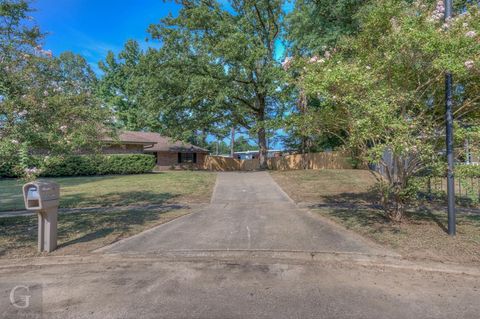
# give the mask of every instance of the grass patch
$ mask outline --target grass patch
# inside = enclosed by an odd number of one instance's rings
[[[315,208],[313,210],[327,217],[360,234],[395,250],[405,257],[412,259],[427,259],[437,261],[447,261],[461,263],[480,263],[480,215],[473,215],[459,214],[457,220],[457,236],[452,238],[446,234],[447,217],[445,212],[427,210],[409,211],[408,221],[398,224],[392,223],[386,220],[380,210],[355,209]]]
[[[480,263],[480,212],[464,213],[459,213],[457,217],[457,235],[454,239],[446,235],[447,215],[445,210],[426,206],[421,208],[409,211],[406,222],[398,224],[389,222],[384,216],[383,211],[370,204],[377,196],[369,191],[375,182],[375,178],[370,172],[361,170],[304,170],[302,171],[283,171],[272,172],[272,176],[287,193],[297,202],[303,202],[314,211],[356,232],[396,251],[406,258],[415,259],[425,259],[439,261],[448,261],[460,263]]]
[[[147,229],[186,214],[188,210],[175,208],[170,207],[141,210],[110,211],[81,213],[59,214],[58,219],[58,249],[52,253],[53,255],[74,254],[82,254],[104,246],[123,238],[128,237]],[[14,217],[0,218],[0,257],[15,257],[38,256],[43,254],[37,252],[37,216],[20,216]]]
[[[322,203],[340,201],[344,201],[348,198],[358,200],[369,200],[373,194],[369,193],[369,189],[375,184],[375,179],[374,174],[366,170],[324,169],[326,170],[303,170],[281,171],[272,171],[271,174],[275,181],[297,202],[305,202]]]
[[[135,175],[99,176],[84,177],[54,178],[44,179],[55,181],[61,185],[61,193],[60,208],[102,207],[136,205],[154,205],[174,202],[195,203],[201,203],[208,202],[215,182],[216,174],[208,172],[182,171],[169,172]],[[20,180],[6,179],[0,181],[0,211],[23,210],[24,206],[21,187],[24,183]]]

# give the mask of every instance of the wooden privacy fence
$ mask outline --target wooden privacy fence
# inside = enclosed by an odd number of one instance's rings
[[[217,156],[206,156],[204,162],[204,169],[208,170],[217,171],[247,171],[256,170],[260,167],[258,159],[248,160],[240,160],[232,158]]]
[[[275,170],[285,170],[308,169],[353,169],[350,157],[344,152],[324,152],[320,153],[298,154],[275,158],[270,158],[268,161],[269,168]]]
[[[324,152],[322,153],[315,153],[288,155],[281,157],[269,158],[267,162],[269,169],[276,170],[318,169],[352,169],[352,163],[350,158],[346,152]],[[203,169],[217,171],[247,171],[258,170],[260,167],[258,159],[248,160],[240,160],[231,158],[216,156],[206,156]]]

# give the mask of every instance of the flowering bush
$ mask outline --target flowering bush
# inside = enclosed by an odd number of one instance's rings
[[[320,106],[307,112],[302,118],[312,127],[322,127],[324,132],[344,137],[347,145],[365,160],[376,165],[383,177],[378,180],[387,216],[396,221],[402,220],[407,206],[416,195],[416,186],[412,177],[438,162],[444,148],[444,75],[447,70],[452,73],[456,82],[455,94],[457,126],[480,127],[480,84],[479,62],[480,56],[480,12],[477,6],[468,7],[466,13],[457,16],[444,23],[443,18],[444,8],[442,0],[432,7],[427,1],[406,2],[391,0],[375,0],[360,11],[361,31],[357,36],[344,38],[334,52],[322,63],[307,63],[305,71],[300,78],[302,87],[312,99],[316,100]],[[466,136],[465,130],[457,129],[457,142]],[[478,147],[479,139],[472,139],[470,147]]]
[[[43,37],[39,29],[29,18],[29,1],[0,0],[0,11],[2,15],[0,23],[0,162],[12,162],[26,143],[33,149],[41,149],[53,154],[63,154],[81,149],[94,148],[101,132],[98,128],[107,123],[108,113],[94,96],[95,75],[85,60],[80,56],[70,53],[63,53],[59,56],[54,56],[50,50],[43,49],[39,44]],[[32,171],[25,171],[26,175],[31,175]]]

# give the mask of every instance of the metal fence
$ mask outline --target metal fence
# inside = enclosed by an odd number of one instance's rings
[[[480,177],[455,177],[455,196],[459,199],[468,199],[473,200],[480,201]],[[446,178],[442,177],[424,177],[423,180],[423,190],[428,197],[431,198],[446,196],[447,190],[447,183]]]

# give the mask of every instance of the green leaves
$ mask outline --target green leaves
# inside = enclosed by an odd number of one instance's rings
[[[294,10],[287,17],[288,30],[287,39],[291,45],[291,51],[296,55],[313,55],[322,53],[329,48],[336,46],[340,39],[344,36],[352,35],[357,33],[359,28],[357,16],[357,12],[369,1],[347,0],[338,0],[334,1],[324,0],[296,0]]]
[[[82,57],[68,52],[62,54],[55,58],[50,51],[39,46],[42,36],[37,27],[30,21],[28,14],[30,10],[27,1],[2,0],[0,4],[1,17],[0,24],[0,103],[0,161],[9,161],[20,153],[23,145],[28,145],[28,150],[50,154],[70,152],[95,147],[94,142],[102,132],[102,125],[107,122],[108,112],[101,108],[99,102],[94,95],[96,80],[94,73]]]
[[[401,218],[405,206],[416,188],[411,177],[441,161],[444,145],[443,131],[444,123],[444,74],[447,70],[452,72],[456,81],[455,107],[457,155],[461,155],[464,141],[469,141],[470,152],[480,149],[475,128],[480,127],[479,96],[480,75],[477,66],[480,49],[479,10],[477,6],[467,8],[467,13],[457,16],[446,24],[438,17],[429,1],[418,1],[414,3],[398,0],[374,0],[361,7],[357,16],[360,31],[353,36],[340,38],[334,51],[314,63],[306,57],[305,68],[298,77],[302,90],[309,95],[309,102],[317,101],[320,107],[311,108],[301,117],[313,127],[319,128],[324,135],[342,135],[346,137],[346,146],[357,151],[363,159],[381,167],[387,182],[383,187],[384,205],[395,218]]]

